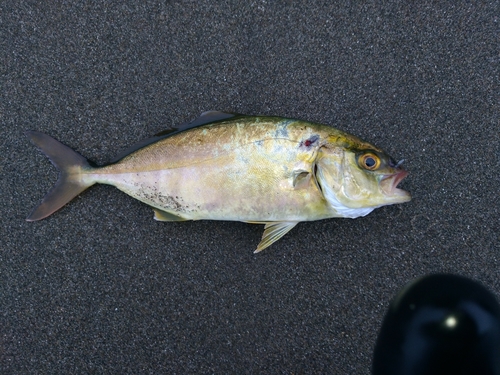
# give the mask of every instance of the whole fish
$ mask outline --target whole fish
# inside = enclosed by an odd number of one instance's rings
[[[28,221],[40,220],[53,213],[90,186],[97,183],[112,185],[129,195],[153,207],[155,219],[160,221],[213,220],[232,220],[266,225],[263,236],[255,252],[259,252],[281,238],[299,222],[331,218],[354,218],[367,215],[377,207],[410,201],[410,194],[396,187],[407,174],[400,165],[380,149],[349,134],[328,126],[299,120],[277,117],[251,116],[212,111],[204,113],[192,122],[161,133],[130,148],[106,165],[98,166],[47,135],[36,131],[26,132],[32,141],[60,171],[58,181],[28,217]]]

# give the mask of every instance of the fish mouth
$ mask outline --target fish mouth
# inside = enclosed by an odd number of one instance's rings
[[[383,192],[386,196],[391,198],[391,200],[399,202],[408,202],[411,198],[410,194],[406,191],[397,187],[398,184],[408,175],[407,171],[401,169],[395,173],[384,176],[380,182],[380,186]]]

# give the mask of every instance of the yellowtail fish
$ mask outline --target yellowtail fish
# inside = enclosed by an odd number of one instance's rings
[[[40,220],[52,214],[90,186],[97,183],[112,185],[153,208],[155,219],[161,221],[212,220],[231,220],[265,225],[263,237],[255,252],[259,252],[278,240],[300,222],[331,218],[354,218],[367,215],[377,207],[410,201],[410,194],[396,187],[407,174],[400,165],[380,149],[353,136],[331,127],[305,121],[278,117],[251,116],[212,111],[204,113],[197,119],[176,129],[165,131],[128,149],[106,165],[98,166],[47,135],[36,131],[26,132],[32,141],[60,171],[58,181],[28,217],[28,221]]]

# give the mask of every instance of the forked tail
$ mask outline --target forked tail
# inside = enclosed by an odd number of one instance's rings
[[[31,140],[49,159],[52,163],[59,171],[59,176],[57,181],[53,188],[46,194],[42,201],[31,213],[26,220],[29,221],[34,221],[42,219],[52,214],[63,206],[94,183],[90,178],[84,178],[85,172],[89,172],[93,168],[89,161],[68,147],[47,135],[37,131],[27,131],[26,134]]]

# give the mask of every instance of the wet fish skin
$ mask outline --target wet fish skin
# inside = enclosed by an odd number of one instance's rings
[[[362,217],[381,205],[407,202],[410,198],[409,194],[395,187],[407,173],[381,150],[351,135],[331,127],[304,121],[277,117],[249,116],[209,111],[193,122],[169,133],[163,133],[150,141],[142,142],[112,163],[98,167],[59,142],[39,132],[28,132],[28,136],[50,159],[60,171],[59,181],[27,218],[30,222],[50,215],[88,187],[96,183],[108,184],[155,208],[155,219],[163,221],[208,220],[232,220],[266,224],[264,236],[256,251],[262,250],[283,236],[299,222],[336,217]],[[377,159],[379,166],[375,171],[360,167],[360,158]]]

